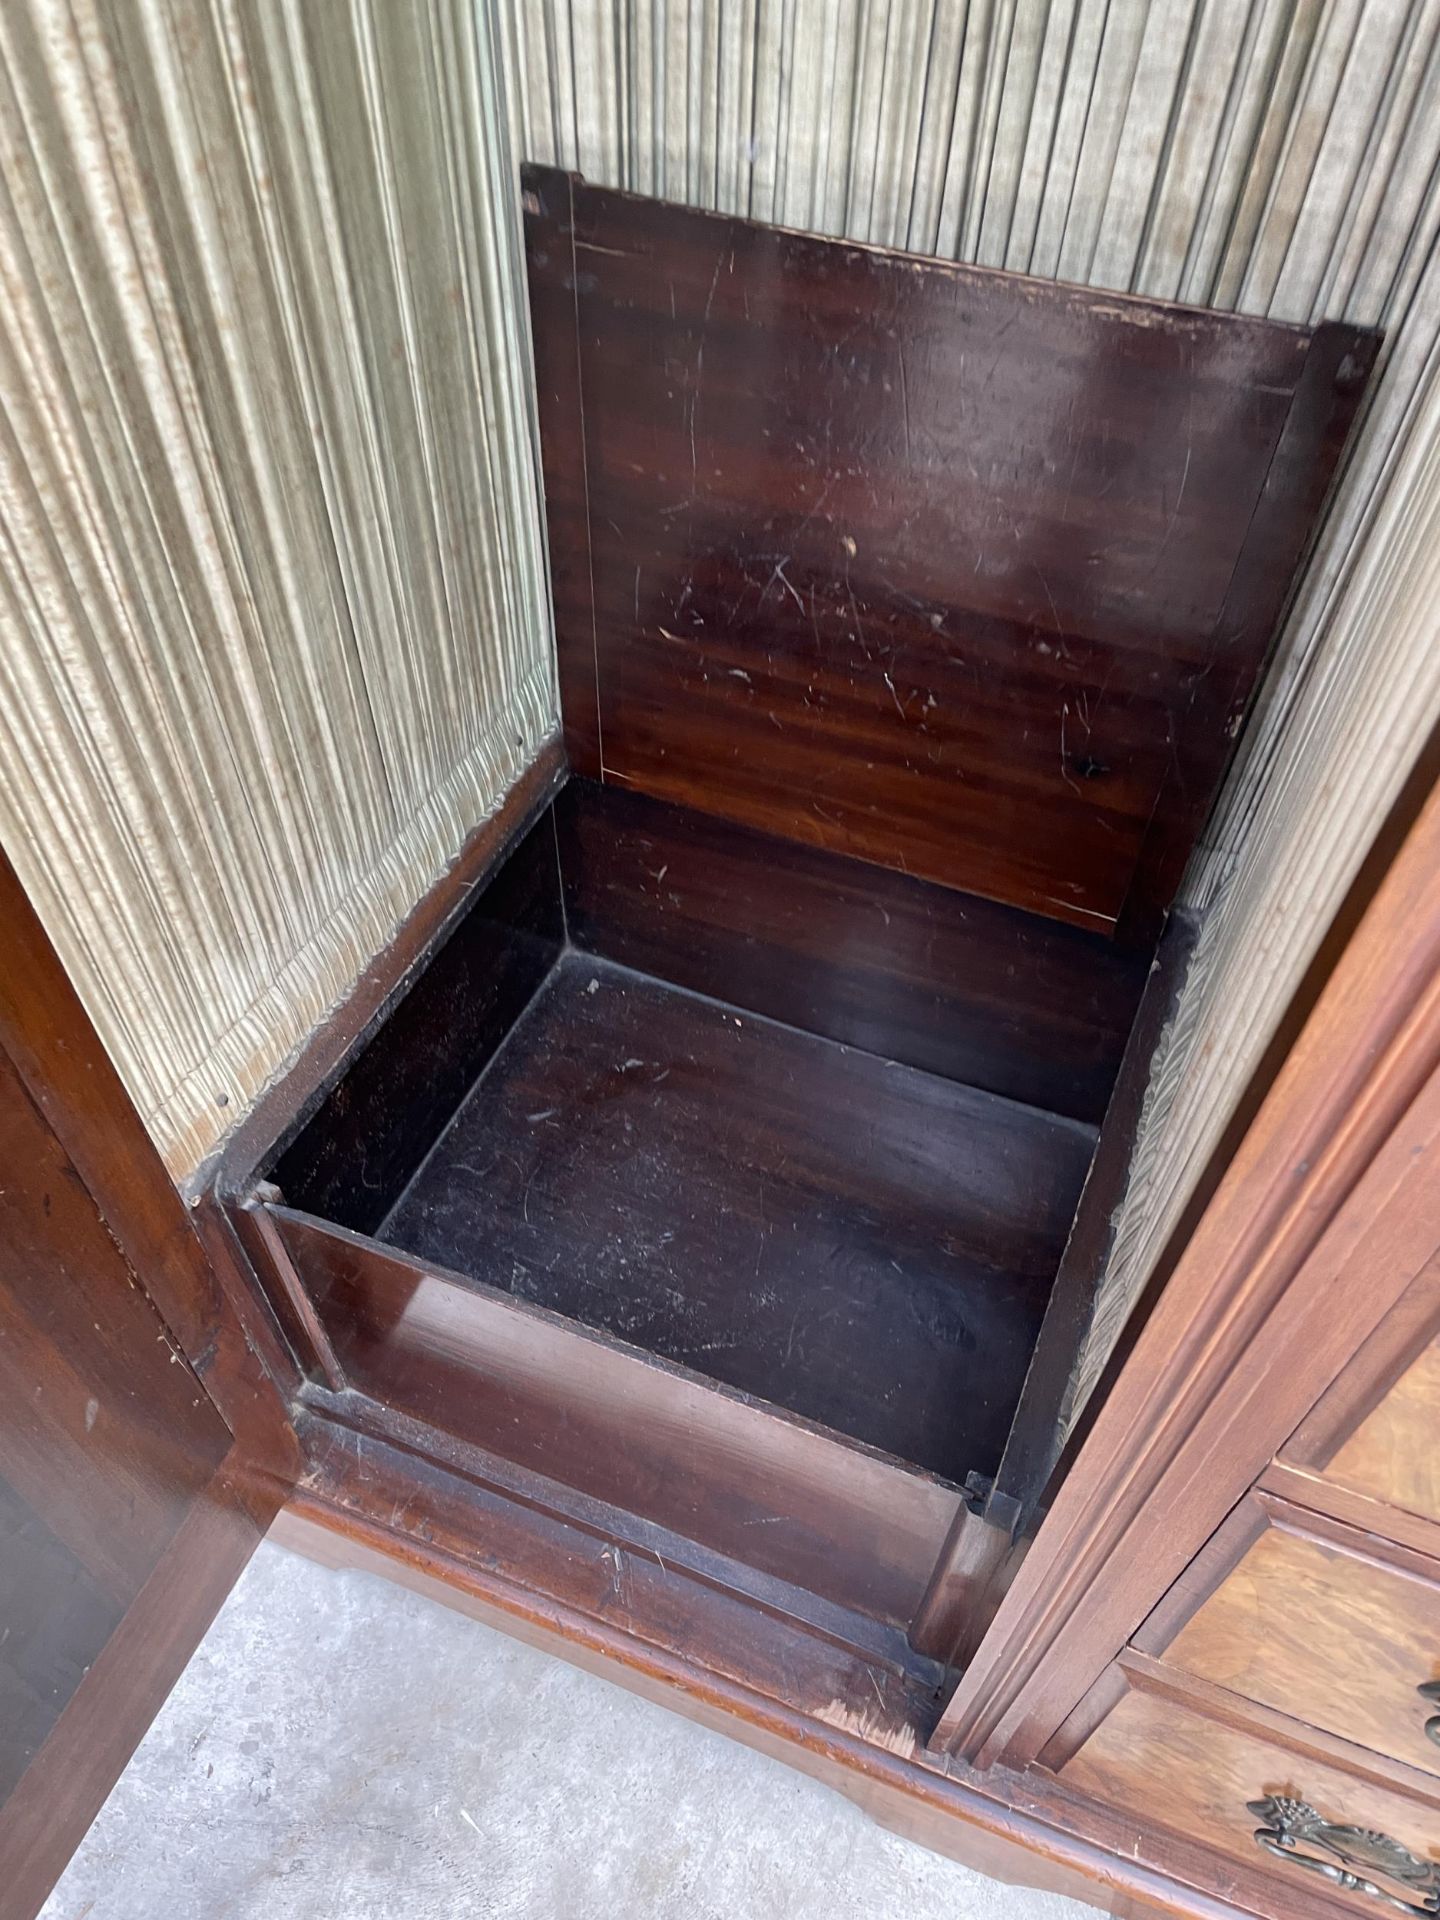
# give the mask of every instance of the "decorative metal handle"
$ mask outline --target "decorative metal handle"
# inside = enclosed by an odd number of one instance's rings
[[[1329,1822],[1309,1803],[1283,1796],[1272,1795],[1247,1803],[1247,1810],[1262,1823],[1253,1836],[1257,1846],[1346,1890],[1359,1892],[1408,1915],[1423,1916],[1440,1915],[1440,1865],[1420,1858],[1384,1832]],[[1416,1895],[1417,1899],[1403,1899],[1368,1876],[1377,1874]]]
[[[1431,1705],[1440,1705],[1440,1681],[1434,1681],[1420,1685],[1416,1690],[1419,1696]],[[1427,1718],[1424,1724],[1424,1731],[1431,1741],[1440,1746],[1440,1713],[1436,1713]]]

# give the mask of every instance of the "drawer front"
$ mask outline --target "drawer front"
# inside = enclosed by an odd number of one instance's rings
[[[1347,1550],[1337,1529],[1317,1538],[1303,1517],[1272,1509],[1263,1531],[1168,1645],[1146,1647],[1164,1662],[1327,1732],[1440,1776],[1440,1705],[1416,1690],[1440,1681],[1440,1589],[1408,1563],[1405,1572]]]
[[[1408,1794],[1271,1742],[1257,1732],[1208,1717],[1171,1698],[1132,1689],[1125,1695],[1061,1770],[1062,1783],[1105,1804],[1252,1867],[1260,1864],[1293,1892],[1285,1912],[1305,1913],[1322,1887],[1359,1913],[1390,1911],[1385,1899],[1401,1900],[1424,1912],[1426,1900],[1440,1902],[1440,1809]],[[1323,1823],[1291,1850],[1274,1837],[1285,1830],[1283,1810],[1256,1806],[1273,1798],[1303,1803]],[[1391,1844],[1337,1831],[1346,1827],[1372,1830]],[[1372,1883],[1375,1892],[1342,1883],[1345,1872]],[[1256,1834],[1273,1836],[1265,1846]]]
[[[1350,1490],[1440,1523],[1440,1450],[1435,1439],[1440,1412],[1440,1343],[1437,1339],[1423,1351],[1335,1453],[1325,1470],[1325,1477]]]

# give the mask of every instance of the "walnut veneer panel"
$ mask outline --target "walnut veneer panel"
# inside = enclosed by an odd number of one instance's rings
[[[1440,1342],[1439,1338],[1428,1346],[1328,1463],[1325,1475],[1339,1484],[1412,1513],[1440,1521],[1440,1446],[1436,1445],[1437,1417],[1440,1413]]]
[[[186,1365],[179,1364],[172,1338],[118,1247],[111,1227],[5,1053],[0,1053],[0,1405],[0,1809],[5,1805],[163,1558],[231,1445],[230,1432]],[[0,1912],[15,1913],[0,1891]]]
[[[1170,1664],[1339,1736],[1433,1773],[1440,1773],[1440,1749],[1425,1736],[1424,1723],[1433,1711],[1416,1694],[1417,1686],[1440,1678],[1440,1590],[1428,1580],[1381,1565],[1289,1528],[1271,1524],[1160,1656]]]
[[[1196,1841],[1250,1867],[1267,1866],[1295,1897],[1285,1912],[1309,1911],[1322,1887],[1307,1871],[1266,1855],[1253,1838],[1259,1822],[1246,1803],[1274,1793],[1307,1801],[1328,1821],[1379,1829],[1425,1860],[1440,1857],[1440,1810],[1406,1794],[1351,1775],[1338,1767],[1286,1749],[1246,1729],[1214,1721],[1174,1701],[1131,1690],[1061,1771],[1063,1783],[1117,1809]],[[1372,1916],[1378,1910],[1372,1898],[1335,1892],[1332,1897]]]

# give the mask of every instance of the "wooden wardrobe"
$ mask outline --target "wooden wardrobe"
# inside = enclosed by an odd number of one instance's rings
[[[1026,280],[669,207],[530,168],[524,199],[563,728],[285,1076],[235,1130],[204,1192],[176,1193],[19,887],[5,871],[0,1017],[9,1147],[1,1253],[0,1914],[29,1920],[264,1529],[346,1564],[376,1565],[809,1769],[896,1826],[981,1868],[1127,1913],[1294,1916],[1440,1908],[1440,878],[1440,800],[1417,768],[1094,1392],[1072,1390],[1156,1054],[1196,933],[1174,898],[1242,730],[1364,394],[1377,338],[1352,326],[1293,327]]]

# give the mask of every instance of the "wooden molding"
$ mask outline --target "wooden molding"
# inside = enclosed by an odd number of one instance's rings
[[[1440,1331],[1440,1256],[1439,1252],[1357,1353],[1349,1366],[1317,1403],[1280,1450],[1283,1462],[1321,1470]]]
[[[431,1460],[417,1462],[377,1435],[357,1433],[310,1409],[298,1421],[308,1466],[275,1537],[334,1566],[360,1565],[410,1586],[784,1761],[844,1793],[884,1825],[994,1878],[1061,1893],[1130,1920],[1161,1913],[1193,1920],[1307,1920],[1301,1908],[1276,1903],[1274,1883],[1264,1872],[1228,1871],[1221,1890],[1208,1852],[1104,1811],[1040,1773],[979,1775],[922,1745],[930,1705],[902,1673],[798,1619],[756,1604],[648,1551],[617,1551],[603,1534],[523,1507]],[[1332,1920],[1344,1910],[1326,1903],[1308,1909],[1308,1920]]]
[[[1396,1546],[1425,1559],[1440,1563],[1440,1522],[1422,1515],[1413,1514],[1325,1479],[1319,1471],[1278,1460],[1267,1467],[1258,1484],[1261,1491],[1318,1517],[1322,1516],[1364,1535],[1389,1538]]]
[[[1256,1731],[1302,1760],[1311,1759],[1343,1769],[1347,1773],[1419,1802],[1429,1812],[1440,1802],[1440,1781],[1403,1763],[1315,1727],[1215,1683],[1175,1669],[1139,1652],[1125,1651],[1118,1664],[1131,1686],[1181,1703],[1219,1723]]]
[[[1435,794],[1415,823],[1179,1262],[984,1641],[936,1729],[937,1745],[980,1763],[1033,1761],[1063,1720],[1430,1257],[1440,1235],[1440,794]]]

